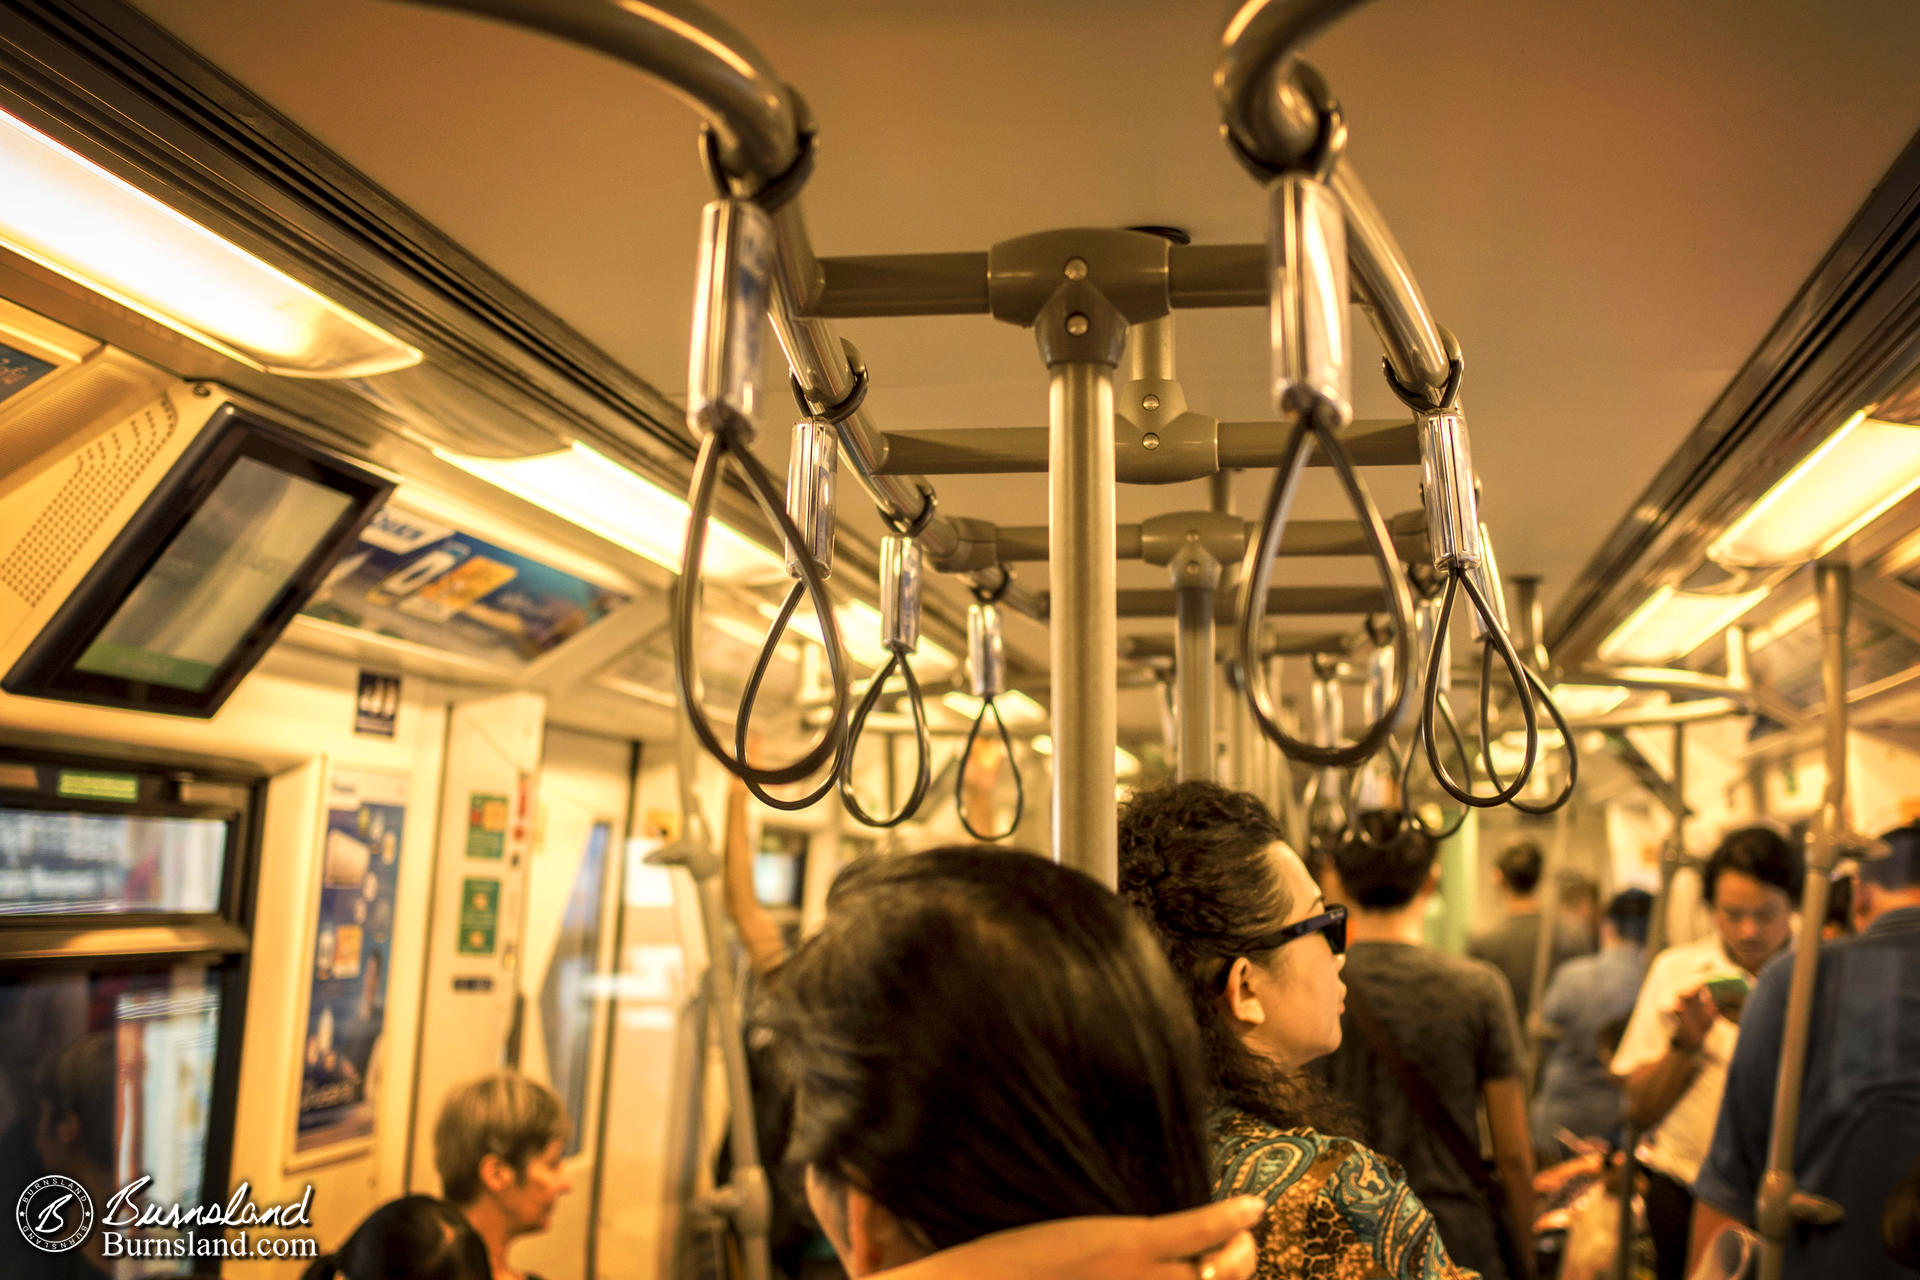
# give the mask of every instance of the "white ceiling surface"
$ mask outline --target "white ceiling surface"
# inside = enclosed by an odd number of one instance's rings
[[[1581,7],[1526,0],[1376,0],[1310,46],[1350,118],[1350,156],[1405,250],[1437,318],[1463,341],[1476,464],[1505,573],[1542,575],[1549,609],[1750,353],[1920,123],[1920,7],[1907,0],[1619,0]],[[812,104],[822,143],[803,204],[820,254],[982,250],[1004,238],[1057,226],[1171,224],[1211,243],[1264,239],[1264,197],[1222,144],[1210,81],[1223,10],[1154,0],[933,2],[929,0],[739,0],[719,6]],[[152,16],[665,393],[683,395],[698,212],[709,191],[696,158],[694,114],[639,71],[487,20],[367,0],[139,0]],[[871,412],[884,429],[1044,424],[1046,384],[1030,335],[980,316],[843,323],[872,368]],[[1266,316],[1256,311],[1177,312],[1178,366],[1193,407],[1227,420],[1268,418]],[[1044,476],[939,478],[942,510],[1024,525],[1045,519]],[[1121,491],[1120,519],[1206,505],[1204,484]],[[1398,416],[1369,336],[1354,374],[1359,417]],[[1417,505],[1416,470],[1373,472],[1375,496],[1388,514]],[[1364,581],[1367,563],[1342,559],[1288,571],[1294,581]],[[1341,513],[1331,473],[1318,471],[1297,511],[1311,518]],[[769,460],[785,457],[783,391],[761,446]],[[1237,484],[1239,511],[1256,512],[1269,477],[1248,473]],[[1121,585],[1158,585],[1163,570],[1123,565]],[[842,514],[878,532],[850,482]]]

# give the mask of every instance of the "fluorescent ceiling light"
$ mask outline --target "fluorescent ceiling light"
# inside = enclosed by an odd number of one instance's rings
[[[1671,586],[1659,588],[1603,641],[1598,652],[1604,661],[1661,665],[1687,655],[1731,625],[1767,594],[1764,590],[1731,595],[1710,595],[1680,592]]]
[[[12,117],[0,111],[0,245],[250,367],[285,376],[327,378],[366,377],[409,367],[422,360],[420,352]]]
[[[1123,748],[1116,746],[1115,753],[1116,776],[1122,778],[1135,776],[1140,772],[1141,764],[1135,755]],[[1053,747],[1050,735],[1040,734],[1034,737],[1031,742],[1032,749],[1038,754],[1044,756],[1052,756]]]
[[[847,653],[856,664],[875,670],[886,663],[891,654],[882,642],[882,618],[877,608],[863,601],[856,600],[836,606],[835,615]],[[933,671],[948,672],[958,665],[957,657],[940,645],[922,635],[912,658],[917,679]],[[817,617],[806,600],[797,607],[788,627],[819,644],[825,645]],[[763,602],[759,607],[761,614],[770,620],[778,616],[779,606]]]
[[[570,522],[676,572],[680,570],[689,507],[685,500],[578,442],[568,450],[512,459],[479,458],[435,450],[439,457]],[[709,523],[702,573],[728,581],[762,576],[784,570],[783,557],[716,520]]]
[[[995,705],[1010,728],[1025,724],[1046,724],[1051,716],[1029,696],[1017,689],[1010,689],[995,698]],[[982,701],[962,691],[954,690],[943,695],[942,702],[947,708],[970,720],[978,716]]]
[[[1711,545],[1707,556],[1722,565],[1751,566],[1797,564],[1824,556],[1920,486],[1920,428],[1868,418],[1864,410],[1857,413],[1777,483]]]
[[[1581,719],[1599,716],[1617,707],[1630,696],[1630,690],[1619,686],[1586,684],[1556,684],[1550,689],[1551,697],[1564,716],[1573,719]]]

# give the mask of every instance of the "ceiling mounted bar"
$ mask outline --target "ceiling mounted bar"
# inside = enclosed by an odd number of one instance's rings
[[[1271,633],[1264,647],[1263,657],[1322,654],[1345,655],[1359,648],[1359,635],[1333,631]],[[1121,636],[1120,656],[1131,661],[1167,660],[1175,656],[1174,641],[1167,635],[1157,633]],[[1230,639],[1219,639],[1216,644],[1213,661],[1223,664],[1237,657],[1237,648]]]
[[[1381,613],[1389,606],[1384,589],[1373,585],[1355,586],[1299,586],[1272,588],[1267,594],[1267,615],[1328,615]],[[1130,588],[1116,591],[1117,615],[1124,618],[1172,618],[1175,612],[1175,602],[1172,590],[1148,588]],[[1222,621],[1233,621],[1237,601],[1223,595],[1216,603],[1216,617]]]
[[[1357,522],[1336,520],[1290,522],[1285,530],[1276,555],[1298,557],[1365,556],[1373,552],[1364,527]],[[1002,526],[995,530],[996,556],[1003,563],[1040,561],[1047,557],[1047,531],[1046,526]],[[1423,559],[1428,555],[1424,513],[1411,510],[1392,517],[1387,523],[1396,551],[1403,561]],[[1123,524],[1116,527],[1116,555],[1120,560],[1153,559],[1145,550],[1143,532],[1147,525]],[[1237,561],[1253,526],[1239,523],[1235,536],[1237,545],[1231,549],[1223,546],[1214,547],[1214,554],[1225,562]]]
[[[883,460],[873,472],[878,477],[910,472],[925,475],[1043,473],[1046,469],[1046,427],[976,427],[885,432]],[[1116,453],[1116,476],[1123,483],[1165,483],[1194,479],[1232,469],[1267,469],[1277,466],[1287,452],[1293,428],[1282,422],[1219,422],[1215,433],[1213,465],[1197,467],[1136,445]],[[1362,420],[1343,430],[1340,437],[1352,462],[1361,466],[1419,465],[1421,459],[1416,425],[1402,420]],[[1330,466],[1323,452],[1313,449],[1306,466]]]

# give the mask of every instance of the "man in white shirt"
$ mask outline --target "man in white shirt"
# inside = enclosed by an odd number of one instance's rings
[[[1704,893],[1714,912],[1715,935],[1665,949],[1652,962],[1611,1069],[1626,1080],[1628,1123],[1644,1137],[1642,1152],[1649,1179],[1647,1210],[1657,1252],[1659,1280],[1682,1280],[1693,1201],[1690,1190],[1712,1141],[1729,1063],[1737,1043],[1739,1011],[1753,976],[1792,940],[1793,910],[1799,899],[1804,866],[1800,849],[1770,828],[1752,827],[1730,833],[1712,853],[1703,872]]]

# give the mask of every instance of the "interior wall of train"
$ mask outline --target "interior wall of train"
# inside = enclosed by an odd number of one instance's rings
[[[799,755],[836,710],[826,640],[807,603],[785,622],[789,557],[742,485],[722,484],[697,580],[681,574],[693,452],[685,379],[700,209],[711,196],[692,113],[633,68],[492,21],[373,0],[252,5],[240,0],[0,2],[0,1155],[8,1174],[50,1166],[34,1101],[51,1077],[112,1079],[111,1143],[79,1156],[104,1187],[151,1176],[150,1200],[305,1205],[323,1248],[396,1194],[439,1191],[433,1123],[451,1087],[502,1065],[550,1084],[567,1106],[569,1194],[515,1264],[554,1280],[681,1276],[728,1109],[708,969],[745,976],[734,938],[712,948],[688,863],[723,846],[734,777],[692,739],[673,629],[697,594],[698,700],[728,750],[762,760]],[[1529,796],[1543,803],[1581,759],[1573,801],[1550,816],[1474,809],[1444,841],[1430,938],[1455,949],[1499,914],[1493,860],[1518,839],[1541,843],[1557,876],[1665,890],[1667,938],[1706,931],[1692,864],[1736,824],[1811,824],[1828,780],[1815,560],[1847,568],[1848,812],[1866,833],[1920,818],[1920,144],[1920,13],[1903,4],[1642,6],[1581,16],[1521,3],[1378,0],[1310,48],[1347,106],[1354,155],[1466,349],[1485,510],[1523,636],[1571,723],[1544,736]],[[730,13],[807,97],[821,137],[809,208],[821,244],[845,255],[974,252],[1053,227],[1179,227],[1179,240],[1265,249],[1267,198],[1223,145],[1208,83],[1220,16],[1186,6],[911,8],[755,4]],[[794,939],[818,924],[834,874],[851,862],[984,837],[1057,858],[1054,674],[1045,611],[1003,603],[1005,684],[988,717],[968,615],[981,583],[929,568],[914,665],[928,727],[923,741],[899,677],[868,714],[844,781],[869,819],[923,799],[898,826],[863,822],[836,791],[792,809],[810,781],[745,805],[754,893]],[[1253,721],[1231,653],[1233,563],[1224,564],[1207,760],[1180,760],[1172,563],[1139,557],[1163,511],[1256,522],[1274,467],[1211,462],[1191,476],[1119,487],[1120,596],[1160,601],[1119,620],[1114,793],[1207,774],[1263,796],[1304,846],[1339,812],[1399,794],[1387,756],[1354,777],[1291,763]],[[1048,371],[1018,326],[952,314],[848,321],[899,448],[972,427],[1030,428],[1048,419]],[[1281,560],[1274,585],[1324,593],[1269,620],[1266,677],[1294,734],[1377,715],[1374,568],[1352,546]],[[1163,391],[1120,405],[1121,454],[1149,467],[1142,426],[1176,391],[1219,428],[1273,420],[1265,297],[1166,319]],[[993,522],[1018,594],[1045,597],[1045,463],[1005,476],[972,462],[936,476],[940,514]],[[832,587],[857,699],[884,664],[880,516],[844,458]],[[1398,546],[1428,549],[1419,460],[1400,402],[1368,385],[1353,431],[1387,430],[1365,472]],[[769,330],[757,380],[764,465],[783,475],[794,417],[787,361]],[[1454,703],[1508,777],[1526,753],[1512,698],[1477,726],[1462,614]],[[1841,512],[1791,558],[1723,555],[1766,511]],[[1311,467],[1298,515],[1353,520],[1326,469]],[[306,1263],[292,1256],[180,1267],[292,1280]],[[1418,759],[1411,801],[1438,822],[1458,809]],[[1358,318],[1354,368],[1369,375],[1382,353]],[[1121,361],[1122,394],[1150,375]]]

